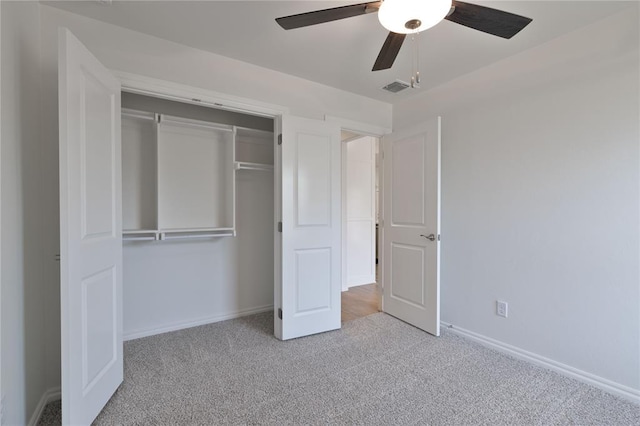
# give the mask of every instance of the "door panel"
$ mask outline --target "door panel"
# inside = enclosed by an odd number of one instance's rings
[[[284,340],[340,328],[341,253],[340,132],[337,124],[286,116],[281,120],[282,138],[278,158],[279,171],[276,181],[281,187],[276,193],[282,224],[282,231],[276,244],[276,251],[281,246],[281,253],[275,252],[282,279],[276,282],[275,306],[282,310],[282,318],[276,317],[275,335]]]
[[[429,121],[421,126],[392,134],[384,138],[383,245],[383,311],[435,335],[439,335],[439,247],[440,225],[440,118]]]
[[[295,188],[294,208],[297,226],[302,227],[308,226],[331,227],[331,207],[332,203],[331,182],[331,136],[299,133],[295,140],[296,147],[293,162],[293,181]]]
[[[62,357],[62,424],[90,424],[101,410],[123,380],[122,303],[121,145],[120,122],[120,84],[67,29],[60,29],[59,41],[60,213],[61,243],[61,333]]]
[[[304,249],[295,251],[296,260],[295,264],[296,272],[295,286],[296,294],[296,307],[293,313],[294,317],[316,313],[328,310],[331,306],[331,283],[330,279],[331,261],[331,248],[323,249]]]
[[[391,252],[391,263],[393,267],[391,270],[391,276],[390,297],[409,304],[418,308],[423,308],[425,304],[423,287],[425,266],[424,263],[426,253],[423,247],[392,243]]]
[[[426,166],[424,135],[414,135],[392,142],[390,153],[391,167],[391,187],[392,203],[391,215],[392,223],[396,226],[404,225],[425,226],[425,170]]]
[[[112,308],[115,304],[116,290],[116,273],[115,268],[109,268],[83,279],[81,284],[82,298],[82,323],[86,325],[83,331],[83,359],[87,360],[83,373],[83,392],[86,393],[108,370],[117,360],[116,326],[117,328],[116,313]]]

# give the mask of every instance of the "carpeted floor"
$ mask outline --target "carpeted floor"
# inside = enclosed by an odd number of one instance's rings
[[[499,424],[520,425],[575,424],[582,425],[640,425],[640,406],[546,370],[498,353],[445,331],[438,339],[381,312],[343,324],[342,330],[284,342],[273,337],[271,312],[127,342],[125,346],[125,381],[96,420],[96,425],[164,425],[285,424],[440,425]],[[40,425],[60,424],[60,404],[47,405]]]

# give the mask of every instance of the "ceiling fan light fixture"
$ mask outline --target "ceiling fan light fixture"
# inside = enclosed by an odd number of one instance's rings
[[[405,34],[419,32],[423,31],[434,26],[446,17],[451,8],[452,0],[384,0],[378,11],[378,17],[381,24],[387,29],[392,32],[400,34]]]

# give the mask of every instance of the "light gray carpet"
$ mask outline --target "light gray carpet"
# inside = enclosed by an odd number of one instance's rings
[[[602,425],[640,425],[640,406],[554,373],[493,351],[446,331],[438,339],[383,313],[376,314],[343,324],[342,330],[281,343],[273,337],[272,312],[127,342],[125,346],[125,381],[96,420],[96,425],[186,425],[263,424],[461,425],[480,424],[540,425],[555,424]],[[60,424],[59,405],[47,408],[40,424]]]

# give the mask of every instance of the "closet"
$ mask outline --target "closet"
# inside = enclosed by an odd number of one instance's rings
[[[274,139],[272,119],[227,111],[131,93],[122,93],[122,177],[124,338],[130,339],[273,309],[274,269]]]

